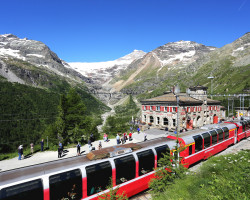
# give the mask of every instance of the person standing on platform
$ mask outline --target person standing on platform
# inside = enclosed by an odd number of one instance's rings
[[[21,160],[23,153],[23,145],[20,145],[18,148],[18,160]]]
[[[140,131],[140,128],[139,127],[137,129],[139,135]]]
[[[45,150],[43,149],[44,147],[44,139],[42,139],[40,143],[41,145],[41,151]]]
[[[91,138],[90,140],[89,138],[88,142],[89,152],[93,151],[92,150]]]
[[[132,132],[130,132],[129,135],[129,141],[132,141]]]
[[[34,152],[34,144],[32,142],[30,145],[31,150],[31,154],[35,153]]]
[[[116,137],[117,143],[117,145],[120,144],[120,138],[118,133]]]
[[[81,146],[79,142],[78,141],[77,148],[77,154],[79,157],[80,154],[81,149],[80,151],[81,147]]]
[[[102,148],[102,144],[100,140],[99,143],[98,150],[101,150]]]
[[[94,137],[93,133],[91,133],[90,138],[91,142],[94,142]]]
[[[60,145],[58,147],[58,158],[61,158],[62,156],[62,151]]]
[[[145,131],[144,133],[144,141],[148,140],[147,139],[147,135]]]

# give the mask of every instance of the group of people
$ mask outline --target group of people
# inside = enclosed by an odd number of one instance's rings
[[[122,134],[117,134],[116,139],[118,144],[122,143],[122,144],[126,143],[127,140],[132,141],[132,131],[130,131],[130,132],[127,136],[127,132],[126,132]],[[92,142],[94,142],[94,136],[92,132],[89,138],[88,143],[89,152],[90,152],[96,148],[92,147]],[[20,145],[18,148],[18,160],[21,160],[23,157],[24,159],[23,152],[23,145]],[[61,142],[59,142],[58,149],[58,158],[61,158],[63,153],[63,146]],[[81,155],[81,145],[78,141],[78,143],[76,146],[77,152],[77,156]],[[104,133],[103,138],[104,142],[109,142],[108,135],[107,133]],[[30,150],[31,154],[35,153],[34,152],[34,145],[32,142],[30,145]],[[41,151],[44,151],[44,140],[43,138],[40,142],[41,147]],[[103,142],[99,141],[98,148],[98,150],[102,149],[102,143]],[[144,135],[144,141],[148,140],[146,139],[147,135]],[[137,129],[139,135],[140,132],[140,128]]]
[[[103,137],[104,141],[105,142],[109,142],[108,135],[109,134],[104,133]]]
[[[18,160],[24,159],[23,150],[23,145],[19,145],[18,150]],[[30,154],[33,154],[34,152],[34,143],[30,143]],[[42,139],[40,143],[41,145],[41,151],[43,151],[44,147],[44,140]]]
[[[117,144],[123,143],[122,144],[126,143],[127,140],[132,141],[132,132],[129,133],[129,134],[128,136],[126,131],[125,133],[121,134],[117,134],[116,138]],[[127,137],[129,136],[129,138]]]

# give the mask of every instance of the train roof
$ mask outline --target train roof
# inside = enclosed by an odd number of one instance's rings
[[[83,156],[78,156],[47,162],[29,166],[10,170],[6,171],[0,172],[0,186],[14,182],[21,181],[25,178],[26,179],[32,179],[32,178],[53,173],[72,169],[76,168],[80,168],[80,166],[90,165],[109,160],[114,158],[107,158],[95,160],[91,160],[85,155]],[[145,142],[136,143],[136,145],[141,147],[139,148],[135,148],[132,152],[142,151],[146,149],[164,145],[167,144],[171,150],[174,148],[175,144],[174,140],[169,139],[165,137],[162,137],[154,139],[145,141]],[[123,148],[123,147],[127,148],[129,144],[126,145],[117,145],[112,148]],[[110,149],[110,147],[106,147],[101,150],[92,151],[95,153],[101,152],[106,149]],[[129,153],[126,154],[118,155],[119,157],[129,155]],[[134,145],[135,143],[129,143]]]
[[[180,133],[179,136],[181,138],[184,140],[185,144],[190,144],[194,142],[193,136],[198,135],[202,135],[200,134],[208,132],[214,130],[215,130],[219,128],[227,127],[228,129],[232,129],[237,127],[233,124],[225,123],[221,123],[219,124],[214,124],[206,125],[202,127],[199,129],[192,130],[185,132]],[[176,134],[173,135],[176,136]]]

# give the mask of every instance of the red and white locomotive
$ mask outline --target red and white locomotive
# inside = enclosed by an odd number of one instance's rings
[[[157,166],[158,160],[162,157],[162,153],[170,152],[175,150],[177,135],[167,135],[169,136],[151,140],[137,144],[141,148],[134,151],[123,145],[113,146],[114,151],[109,153],[113,157],[91,161],[85,156],[75,157],[44,163],[27,167],[6,171],[0,173],[0,200],[68,200],[72,199],[76,200],[85,199],[98,199],[98,195],[104,192],[109,192],[106,189],[112,177],[113,187],[119,186],[119,193],[124,192],[129,197],[134,195],[148,188],[148,184],[154,175],[154,170]],[[178,139],[181,144],[187,148],[181,152],[182,161],[187,167],[199,161],[207,158],[225,149],[246,137],[250,137],[250,120],[243,120],[205,126],[200,129],[181,133]]]

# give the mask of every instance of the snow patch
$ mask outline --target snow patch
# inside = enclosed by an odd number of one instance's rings
[[[22,56],[18,53],[21,51],[17,50],[9,49],[2,49],[4,48],[0,49],[0,55],[3,56],[10,56],[15,57],[19,59],[25,60],[25,57]]]
[[[45,58],[45,56],[38,54],[27,54],[27,56],[32,56],[41,58]]]
[[[184,65],[186,61],[186,64],[189,60],[190,62],[190,58],[195,55],[196,51],[194,50],[190,50],[192,51],[181,53],[176,55],[172,55],[169,57],[173,57],[172,58],[165,60],[161,60],[161,61],[163,64],[164,65],[173,63],[175,61],[184,62]]]
[[[91,63],[83,62],[75,62],[67,63],[71,66],[70,67],[83,75],[88,77],[92,75],[91,74],[100,72],[104,73],[103,72],[115,66],[119,67],[115,70],[120,71],[118,70],[123,69],[133,62],[136,59],[138,59],[144,56],[146,53],[140,50],[134,50],[133,52],[125,56],[120,58],[113,61],[99,62],[89,62]],[[111,75],[107,73],[106,72],[107,75],[106,76],[110,77]]]

